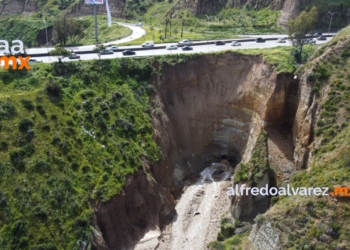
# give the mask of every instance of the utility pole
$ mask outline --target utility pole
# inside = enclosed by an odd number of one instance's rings
[[[169,26],[170,30],[170,38],[171,36],[171,17],[169,20],[169,25],[170,27]]]
[[[337,12],[331,13],[332,12],[328,12],[331,16],[331,18],[329,27],[328,36],[330,34],[330,30],[332,22],[333,15],[336,14],[337,14]]]
[[[182,16],[182,25],[181,34],[181,38],[183,38],[183,33],[184,21]]]
[[[94,15],[95,31],[95,37],[97,43],[98,41],[98,34],[97,19],[97,6],[98,5],[94,4]]]
[[[48,39],[47,28],[47,24],[45,19],[43,19],[44,25],[45,23],[46,35],[46,42],[47,52],[48,50]]]
[[[47,28],[47,24],[45,19],[43,19],[44,25],[45,23],[46,35],[46,42],[47,52],[49,55],[48,44],[48,37]],[[49,56],[49,60],[50,62],[50,58]]]
[[[166,18],[165,23],[166,27],[165,28],[165,40],[167,36],[168,19],[169,18]]]
[[[207,41],[208,43],[209,30],[209,26],[210,18],[214,16],[209,16],[205,15],[207,19],[207,26],[208,32]]]

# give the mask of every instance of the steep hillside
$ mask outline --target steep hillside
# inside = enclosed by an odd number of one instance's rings
[[[168,7],[161,12],[162,16],[174,16],[179,11],[188,10],[194,15],[198,17],[205,15],[205,14],[216,15],[221,11],[228,8],[255,10],[267,9],[275,11],[281,11],[281,15],[278,24],[284,26],[289,19],[295,17],[303,10],[316,5],[320,11],[319,25],[317,29],[327,29],[330,19],[327,11],[338,12],[334,17],[333,24],[333,28],[339,28],[349,24],[350,2],[345,0],[332,0],[328,1],[322,0],[241,0],[222,0],[218,1],[210,0],[179,0],[175,1],[161,0],[129,0],[125,1],[119,0],[110,0],[109,4],[112,16],[121,18],[132,19],[142,19],[142,15],[148,11],[153,6],[168,3]],[[22,14],[26,15],[37,12],[39,17],[43,15],[55,16],[61,11],[66,9],[75,16],[93,15],[93,7],[86,5],[81,1],[67,0],[58,2],[51,0],[47,1],[31,0],[25,2],[17,0],[3,0],[0,9],[0,15]],[[101,6],[97,9],[99,14],[106,14],[105,7]]]
[[[290,72],[291,64],[287,68],[284,61],[278,61],[282,54],[292,62],[288,47],[264,51],[267,56],[261,56],[261,51],[250,51],[258,55],[253,56],[236,53],[221,53],[203,56],[198,54],[148,59],[100,60],[62,64],[46,64],[33,66],[31,71],[0,71],[0,158],[0,245],[7,249],[80,249],[84,246],[93,246],[97,249],[111,249],[115,246],[131,249],[149,229],[162,228],[174,218],[174,199],[180,196],[183,178],[196,174],[204,168],[206,163],[216,160],[225,155],[235,162],[247,157],[245,147],[250,148],[256,137],[248,135],[252,128],[260,128],[262,122],[257,116],[272,124],[284,119],[284,105],[277,113],[273,108],[288,100],[287,90],[290,86],[292,75],[288,73],[281,77],[274,73],[275,68],[266,62],[277,63],[281,71]],[[207,75],[201,74],[203,68],[208,68]],[[279,83],[285,83],[286,87],[279,88]],[[253,118],[258,123],[251,124]]]
[[[297,173],[291,178],[291,185],[295,187],[328,187],[333,190],[334,186],[343,185],[348,186],[350,182],[350,177],[348,173],[349,163],[349,146],[350,136],[349,132],[350,116],[349,104],[350,84],[350,74],[349,70],[350,62],[350,28],[348,28],[329,46],[324,47],[313,61],[299,72],[303,80],[301,84],[301,95],[309,98],[304,101],[312,101],[309,109],[300,107],[300,111],[304,114],[309,113],[313,119],[309,120],[309,125],[304,121],[299,120],[295,123],[294,132],[298,135],[295,142],[296,148],[305,148],[305,153],[297,155],[304,164],[300,166],[305,169]],[[348,199],[343,197],[290,197],[281,200],[266,214],[265,221],[269,221],[279,235],[281,246],[299,248],[307,246],[311,249],[348,249],[350,236],[349,217],[350,208]],[[306,128],[310,125],[310,130]]]
[[[328,45],[318,50],[312,61],[295,72],[296,64],[287,46],[266,50],[243,50],[239,52],[222,52],[206,55],[195,54],[147,59],[119,59],[61,64],[46,64],[34,66],[30,72],[0,71],[0,224],[0,245],[7,249],[79,249],[92,246],[97,249],[133,248],[149,229],[163,228],[176,217],[174,198],[179,198],[186,178],[195,176],[209,164],[224,158],[237,165],[233,182],[258,187],[268,184],[274,187],[285,186],[288,182],[294,187],[331,187],[335,185],[349,185],[349,153],[350,29],[346,29]],[[222,231],[211,247],[215,249],[247,249],[249,244],[259,249],[346,249],[349,242],[349,205],[347,199],[327,197],[256,197],[233,197],[230,212],[236,220],[225,218],[221,224]],[[247,232],[254,217],[256,222],[248,238],[248,233],[242,234],[242,224]],[[311,46],[303,52],[313,51]]]
[[[149,167],[161,158],[160,149],[153,140],[154,131],[152,127],[149,112],[148,97],[152,89],[148,86],[151,70],[146,60],[126,60],[123,65],[117,60],[97,60],[99,61],[62,64],[48,64],[33,66],[31,71],[0,71],[0,209],[0,249],[79,249],[83,246],[92,245],[91,233],[100,230],[96,224],[91,223],[93,211],[104,211],[99,204],[110,200],[122,208],[118,209],[125,223],[119,219],[120,231],[119,236],[126,245],[138,238],[151,220],[159,221],[157,211],[167,214],[172,208],[172,201],[168,193],[152,178]],[[139,218],[125,214],[130,202],[138,202]],[[154,201],[150,204],[159,204],[158,208],[152,205],[139,203],[140,196]],[[129,194],[126,202],[122,197],[111,199],[121,192]],[[137,181],[133,181],[125,176],[133,174]],[[94,219],[101,222],[108,214]]]
[[[268,153],[268,158],[259,153],[262,159],[269,159],[268,165],[272,168],[274,173],[268,174],[270,180],[276,177],[276,182],[272,183],[260,178],[256,179],[259,175],[255,168],[266,169],[266,164],[253,154],[251,159],[246,164],[242,163],[235,174],[235,184],[246,184],[252,187],[262,187],[268,182],[270,186],[285,187],[288,183],[293,188],[328,187],[331,193],[336,186],[349,186],[350,178],[348,171],[349,166],[350,116],[349,102],[350,86],[350,27],[345,29],[328,45],[322,47],[316,54],[313,60],[297,71],[298,81],[294,98],[289,99],[297,105],[292,130],[278,134],[270,128],[266,128],[267,142],[263,147]],[[349,218],[349,201],[347,197],[317,196],[302,196],[298,195],[284,196],[253,197],[249,196],[233,196],[231,213],[234,218],[255,223],[250,235],[234,235],[233,231],[228,229],[237,227],[236,223],[226,223],[218,237],[218,241],[211,244],[211,249],[220,249],[227,246],[245,249],[248,240],[257,249],[348,249],[350,235]],[[259,211],[249,208],[257,208],[256,204],[260,204],[263,199],[270,199],[271,204]],[[256,144],[255,151],[263,152],[260,145]],[[290,148],[288,152],[287,144]]]

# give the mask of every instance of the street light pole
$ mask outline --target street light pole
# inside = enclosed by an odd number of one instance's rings
[[[97,19],[97,6],[98,5],[94,4],[94,16],[95,32],[95,37],[97,43],[98,41],[98,34]]]
[[[46,42],[47,52],[49,55],[48,44],[48,37],[47,28],[47,24],[45,19],[43,19],[44,24],[45,23],[46,37]],[[49,60],[50,62],[50,58],[49,56]]]
[[[332,12],[328,12],[331,16],[331,18],[329,27],[328,36],[330,34],[330,30],[332,22],[333,15],[337,13],[338,12],[330,13]]]
[[[209,16],[205,15],[207,19],[207,26],[208,32],[207,41],[208,43],[209,29],[209,25],[210,17],[212,16]]]

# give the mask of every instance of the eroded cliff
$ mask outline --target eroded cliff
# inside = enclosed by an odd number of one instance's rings
[[[154,94],[151,102],[153,107],[152,115],[156,141],[162,148],[163,160],[157,164],[150,167],[150,172],[154,178],[154,183],[144,180],[144,171],[131,178],[124,190],[129,190],[105,204],[96,204],[95,209],[95,225],[101,232],[102,237],[95,234],[96,249],[127,249],[140,239],[144,233],[158,225],[162,228],[174,216],[172,197],[179,198],[183,184],[183,180],[187,177],[196,175],[213,162],[219,162],[221,158],[226,158],[234,164],[249,161],[253,149],[262,130],[274,130],[271,135],[283,134],[283,129],[290,131],[297,106],[293,95],[297,89],[297,83],[293,81],[293,74],[276,74],[273,66],[266,64],[261,56],[250,56],[229,52],[218,55],[202,55],[182,63],[173,64],[155,62],[155,73],[153,77]],[[250,217],[260,211],[252,209],[249,213],[244,212],[244,217]],[[264,205],[263,212],[267,209],[270,200],[263,200]],[[283,162],[275,158],[276,165],[282,167]],[[160,194],[150,195],[159,189]],[[275,141],[276,147],[280,146],[279,141]],[[241,207],[243,203],[238,202],[237,206]],[[287,141],[292,143],[291,137]],[[274,139],[270,136],[269,141]]]

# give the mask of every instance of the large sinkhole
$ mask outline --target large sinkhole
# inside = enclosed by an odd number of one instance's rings
[[[186,177],[194,175],[199,177],[196,182],[183,193],[176,208],[177,212],[174,217],[172,228],[172,239],[166,239],[159,249],[179,249],[192,244],[193,249],[205,243],[205,239],[200,239],[202,234],[210,234],[210,231],[202,232],[198,228],[209,228],[210,224],[204,212],[224,204],[218,201],[223,194],[219,189],[223,187],[216,184],[209,186],[202,185],[215,174],[223,171],[207,168],[215,163],[229,162],[232,167],[241,162],[247,162],[250,158],[260,133],[266,131],[277,138],[284,134],[291,133],[297,106],[297,85],[290,74],[276,74],[274,68],[264,63],[260,56],[244,56],[231,53],[227,53],[223,55],[206,55],[175,66],[163,65],[162,74],[155,77],[157,95],[155,96],[157,107],[163,109],[163,114],[159,117],[154,116],[157,141],[161,147],[166,160],[154,173],[159,173],[158,180],[168,176],[174,186],[181,188],[183,181]],[[264,213],[269,207],[271,197],[256,199],[249,196],[232,202],[232,214],[237,218],[248,221],[253,219],[258,213]],[[265,172],[260,184],[267,184],[273,187],[277,185],[277,178]],[[166,175],[162,167],[170,166],[171,174]],[[178,238],[185,232],[189,235],[188,241]],[[201,201],[201,195],[209,192],[213,195],[209,198],[206,194]],[[280,150],[278,140],[272,145],[277,147],[276,151]],[[173,192],[174,198],[180,198],[179,193]],[[287,132],[283,132],[281,128],[290,128]],[[292,145],[292,141],[288,140],[288,144]],[[208,204],[203,206],[203,201]]]
[[[156,106],[164,111],[161,117],[154,116],[157,141],[161,147],[168,166],[172,166],[174,171],[171,177],[176,181],[181,181],[187,176],[193,174],[199,174],[204,168],[212,163],[226,159],[234,165],[242,161],[249,160],[251,151],[255,144],[259,132],[268,127],[277,127],[283,124],[292,127],[297,104],[295,97],[298,85],[293,82],[293,76],[289,74],[276,74],[274,68],[264,63],[260,56],[245,56],[232,53],[226,53],[222,55],[205,55],[181,64],[173,65],[163,65],[161,74],[154,77],[157,93],[155,97]]]
[[[276,74],[274,68],[264,62],[261,56],[248,56],[231,53],[216,55],[202,55],[174,65],[166,64],[154,65],[158,73],[153,75],[152,81],[155,91],[150,100],[156,142],[161,147],[163,158],[160,162],[149,166],[153,178],[145,174],[145,168],[126,181],[125,194],[96,210],[97,225],[105,235],[101,236],[106,244],[110,246],[117,245],[126,246],[130,249],[139,241],[149,242],[154,239],[158,249],[204,249],[208,241],[216,239],[218,227],[222,214],[230,210],[230,205],[238,208],[230,213],[249,221],[257,212],[262,213],[268,208],[271,196],[264,201],[254,200],[246,200],[250,205],[246,206],[238,201],[229,201],[221,181],[214,180],[217,173],[219,180],[226,178],[219,168],[225,169],[225,166],[214,165],[224,161],[234,168],[238,163],[249,161],[261,131],[268,131],[269,160],[274,161],[279,175],[273,178],[267,176],[264,180],[272,186],[276,186],[289,177],[283,167],[288,166],[293,169],[292,129],[298,104],[298,85],[291,74]],[[277,160],[284,150],[290,151],[284,162]],[[188,179],[196,180],[189,185],[185,184]],[[227,186],[233,182],[227,178]],[[108,217],[104,211],[110,211]],[[139,249],[148,249],[141,245]]]

